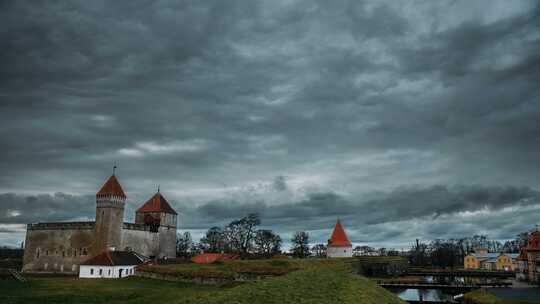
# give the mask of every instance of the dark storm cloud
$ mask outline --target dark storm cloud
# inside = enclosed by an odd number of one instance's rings
[[[445,236],[454,237],[471,233],[465,229],[461,229],[454,221],[461,221],[461,225],[474,224],[479,229],[490,231],[493,237],[511,237],[519,232],[531,228],[525,223],[516,224],[511,218],[497,217],[497,211],[509,207],[517,208],[540,207],[540,192],[528,188],[468,186],[435,186],[427,188],[405,188],[386,193],[377,193],[370,199],[347,197],[333,193],[310,193],[305,200],[287,203],[276,206],[265,202],[243,203],[234,200],[209,202],[196,207],[172,200],[171,204],[181,213],[181,230],[205,230],[212,226],[219,226],[251,213],[259,213],[264,226],[280,232],[287,238],[289,232],[297,230],[308,230],[312,235],[312,242],[324,242],[327,232],[333,225],[337,218],[341,218],[346,224],[352,240],[356,242],[379,242],[399,240],[406,232],[399,227],[403,222],[416,219],[430,222],[423,231],[412,237],[435,238]],[[81,197],[59,193],[52,195],[22,196],[7,194],[0,196],[0,202],[6,211],[0,218],[1,222],[6,224],[81,219],[91,220],[94,215],[94,202],[91,196]],[[467,212],[472,213],[482,211],[489,213],[490,221],[476,222],[477,218],[461,218],[462,214]],[[126,210],[126,217],[131,218],[134,208],[130,205]],[[508,225],[512,226],[500,236],[498,229]],[[11,231],[18,229],[5,228]],[[444,219],[438,222],[439,217]]]
[[[232,219],[248,213],[259,213],[264,218],[270,221],[286,219],[292,224],[303,222],[308,228],[310,219],[331,218],[331,221],[338,217],[354,219],[360,224],[378,224],[424,217],[436,218],[442,215],[450,215],[461,212],[483,210],[495,211],[507,207],[516,207],[540,204],[540,192],[528,188],[468,186],[455,186],[451,187],[438,185],[427,188],[412,187],[399,189],[386,193],[377,193],[375,198],[366,200],[361,198],[346,197],[333,193],[312,193],[304,200],[287,204],[280,204],[279,207],[268,205],[263,202],[243,203],[232,201],[213,201],[198,207],[189,213],[196,213],[198,217],[209,218],[213,220],[226,219]]]
[[[62,221],[71,220],[77,218],[93,218],[95,215],[95,199],[91,196],[81,196],[71,195],[59,192],[52,195],[45,194],[28,196],[24,195],[18,195],[9,193],[0,195],[0,204],[2,207],[2,213],[0,213],[0,223],[13,224],[30,223],[48,221]]]
[[[16,194],[2,194],[0,224],[93,216],[91,194],[96,192],[116,162],[120,179],[131,200],[130,209],[150,196],[158,184],[201,222],[187,220],[189,226],[198,228],[238,216],[238,211],[260,211],[277,226],[301,229],[302,223],[288,227],[288,218],[307,217],[309,229],[324,229],[335,217],[347,214],[348,208],[362,207],[354,216],[361,220],[375,240],[395,231],[388,223],[429,218],[429,228],[455,224],[450,218],[481,205],[500,215],[514,202],[521,206],[540,189],[540,123],[540,21],[537,1],[448,1],[399,3],[387,1],[87,1],[71,2],[3,1],[0,5],[0,146],[0,192]],[[259,182],[273,180],[266,190],[242,200],[227,195],[229,191]],[[526,214],[513,211],[523,221],[536,222]],[[509,224],[494,214],[490,223]],[[41,207],[27,200],[32,197],[45,202]],[[75,194],[66,199],[55,192]],[[369,239],[360,232],[357,239]]]

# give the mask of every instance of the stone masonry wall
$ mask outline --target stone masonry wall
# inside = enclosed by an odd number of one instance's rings
[[[148,257],[158,257],[160,252],[159,251],[159,233],[154,232],[150,232],[149,228],[142,225],[124,223],[124,227],[122,231],[122,241],[121,250],[131,250]]]
[[[94,222],[72,222],[70,223],[49,223],[31,224],[27,225],[26,244],[23,261],[23,271],[26,272],[77,273],[79,264],[83,261],[91,257],[91,249],[94,244]]]

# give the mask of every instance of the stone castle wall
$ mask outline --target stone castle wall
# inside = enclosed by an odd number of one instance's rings
[[[160,251],[159,257],[176,257],[176,226],[173,227],[169,226],[160,226],[159,231],[159,253]]]
[[[23,260],[23,272],[77,273],[79,264],[91,256],[91,249],[94,245],[95,240],[94,235],[94,222],[67,222],[63,223],[45,223],[31,224],[27,225],[27,230],[25,243],[26,245]]]
[[[145,225],[128,223],[124,223],[122,233],[122,241],[121,250],[131,250],[148,257],[161,257],[159,245],[160,237],[159,233],[150,231],[150,227]]]

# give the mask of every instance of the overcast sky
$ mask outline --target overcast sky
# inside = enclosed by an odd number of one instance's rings
[[[295,230],[308,230],[312,243],[326,241],[337,218],[341,218],[353,243],[400,248],[409,246],[416,239],[450,238],[485,233],[495,239],[509,239],[540,222],[540,6],[537,1],[249,1],[1,1],[0,6],[0,244],[14,245],[23,240],[26,222],[94,219],[95,194],[117,164],[117,175],[127,195],[126,220],[133,220],[134,210],[156,191],[157,186],[179,214],[179,232],[190,231],[196,240],[209,227],[223,225],[250,212],[260,212],[263,226],[277,231],[287,241]]]

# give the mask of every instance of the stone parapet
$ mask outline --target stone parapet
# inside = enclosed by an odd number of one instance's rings
[[[95,225],[95,222],[55,222],[39,223],[27,224],[27,230],[77,230],[90,229],[94,229]]]
[[[143,224],[139,224],[123,222],[123,229],[130,230],[136,230],[152,232],[150,226]]]

